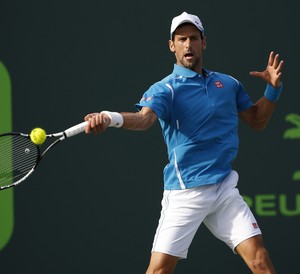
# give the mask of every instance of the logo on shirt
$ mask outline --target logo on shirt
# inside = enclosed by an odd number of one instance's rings
[[[153,99],[153,96],[147,98],[145,97],[141,98],[141,101],[149,101]]]
[[[256,223],[252,223],[253,227],[256,229],[258,229],[258,224]]]
[[[224,87],[221,81],[215,81],[215,83],[214,83],[217,88],[223,88]]]

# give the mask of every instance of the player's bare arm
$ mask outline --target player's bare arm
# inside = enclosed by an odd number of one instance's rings
[[[123,117],[123,122],[122,127],[126,129],[133,130],[142,131],[146,130],[152,126],[157,119],[156,114],[148,107],[143,107],[140,111],[135,113],[131,112],[122,112],[119,114]],[[85,128],[86,133],[101,133],[105,131],[109,127],[111,123],[111,119],[108,114],[104,112],[98,113],[93,113],[86,115],[84,119],[89,122],[88,126]]]
[[[268,123],[272,115],[275,108],[276,103],[263,96],[250,108],[243,112],[239,113],[239,117],[247,123],[251,127],[257,130],[263,130]],[[283,65],[283,61],[279,61],[279,54],[274,55],[274,52],[270,52],[269,59],[265,70],[261,72],[255,71],[250,72],[250,75],[260,78],[270,85],[275,89],[280,88],[281,84],[281,78]]]
[[[252,107],[245,111],[239,113],[239,117],[244,121],[252,128],[256,130],[264,130],[272,116],[276,104],[275,103],[270,101],[266,98],[265,97],[261,97]]]
[[[132,113],[125,113],[123,112],[121,113],[124,119],[123,128],[125,128],[131,130],[136,130],[143,131],[149,129],[154,123],[157,119],[157,115],[153,112],[151,108],[147,107],[143,107],[140,112]]]

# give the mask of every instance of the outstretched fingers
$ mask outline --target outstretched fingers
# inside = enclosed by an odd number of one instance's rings
[[[250,74],[252,76],[259,77],[266,82],[270,84],[276,88],[278,88],[280,84],[281,72],[283,67],[284,61],[279,61],[279,54],[275,54],[273,50],[269,56],[267,66],[265,70],[260,72],[258,71],[251,71]]]
[[[273,67],[275,71],[276,70],[279,74],[281,72],[283,65],[284,62],[282,61],[279,62],[279,54],[276,54],[274,57],[274,53],[273,51],[270,53],[268,65]]]
[[[271,51],[269,56],[268,65],[269,66],[273,66],[274,62],[274,61],[276,58],[277,56],[277,63],[278,61],[279,55],[277,54],[274,59],[274,51]]]

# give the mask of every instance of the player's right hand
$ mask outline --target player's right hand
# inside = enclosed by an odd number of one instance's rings
[[[85,116],[84,119],[85,121],[89,122],[85,129],[85,133],[89,134],[93,133],[96,134],[104,132],[106,130],[110,123],[110,119],[109,116],[103,113],[102,113],[96,112],[98,113],[91,113]]]

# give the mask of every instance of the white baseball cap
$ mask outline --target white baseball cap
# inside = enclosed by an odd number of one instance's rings
[[[200,20],[196,15],[189,14],[186,12],[184,12],[178,16],[174,17],[172,21],[170,35],[171,39],[174,32],[177,28],[179,26],[184,23],[190,23],[196,26],[204,36],[204,28],[201,21]]]

